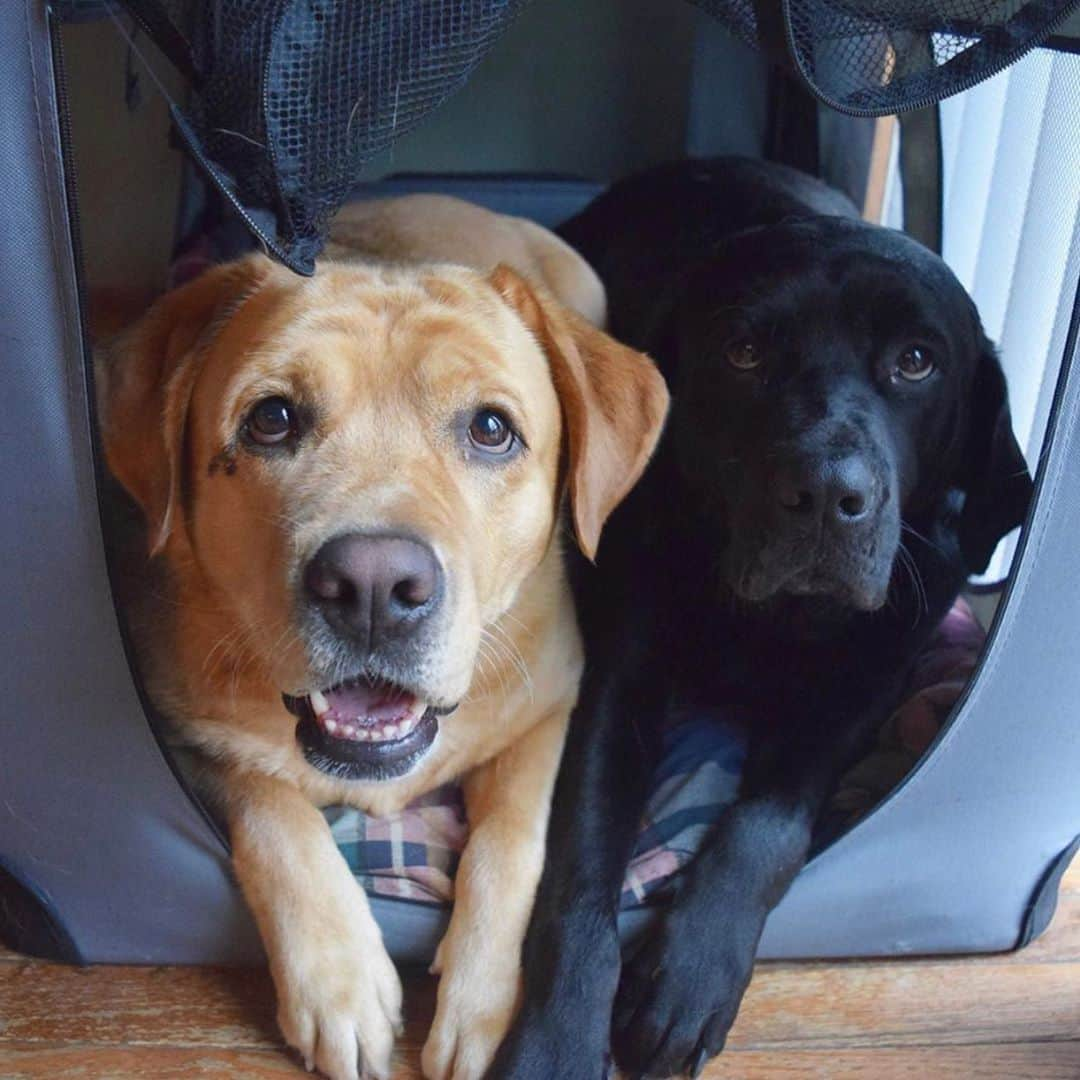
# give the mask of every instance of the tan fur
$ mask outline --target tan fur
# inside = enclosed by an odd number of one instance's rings
[[[405,245],[417,265],[325,262],[312,280],[297,278],[259,255],[213,271],[161,301],[100,358],[98,383],[108,465],[145,512],[150,551],[160,553],[170,591],[161,603],[146,595],[144,663],[154,697],[175,723],[177,740],[199,751],[229,825],[236,872],[269,953],[283,1033],[306,1059],[331,1077],[388,1076],[401,990],[363,893],[337,851],[318,807],[342,803],[384,816],[449,779],[463,778],[470,825],[450,927],[439,949],[439,1006],[423,1059],[428,1078],[481,1077],[512,1015],[517,993],[519,953],[541,867],[549,802],[568,716],[575,701],[583,657],[560,553],[558,517],[566,470],[575,526],[584,549],[593,552],[603,520],[639,475],[658,437],[668,398],[648,359],[617,344],[505,266],[489,275],[461,267],[424,264],[413,235]],[[338,781],[306,763],[280,695],[315,690],[315,660],[295,623],[294,599],[302,566],[326,539],[345,531],[390,528],[423,537],[437,553],[450,585],[442,634],[416,676],[424,697],[462,704],[441,721],[436,742],[409,775],[380,783]],[[313,404],[314,428],[293,454],[258,455],[238,445],[237,434],[252,403],[274,393]],[[499,404],[519,421],[529,450],[499,468],[476,467],[454,442],[455,418],[483,404]],[[488,221],[495,251],[503,254],[504,222],[480,210],[461,249],[486,268],[476,224]],[[440,233],[439,256],[454,239]]]
[[[490,271],[501,262],[545,287],[556,299],[602,329],[606,324],[606,296],[602,282],[587,262],[555,234],[526,219],[494,213],[457,198],[431,194],[418,194],[389,199],[354,202],[339,212],[331,227],[326,258],[348,258],[358,251],[386,260],[410,264],[422,262],[450,262]]]

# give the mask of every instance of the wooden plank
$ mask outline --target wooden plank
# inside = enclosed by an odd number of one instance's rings
[[[725,1052],[702,1073],[704,1080],[866,1080],[905,1080],[946,1077],[962,1080],[1076,1080],[1080,1075],[1080,1043],[1028,1043],[978,1046],[834,1051],[806,1050],[762,1052]]]
[[[830,965],[760,965],[728,1041],[731,1046],[752,1049],[812,1044],[842,1047],[1080,1039],[1080,964],[1029,964],[950,961],[891,962]]]
[[[812,1045],[844,1047],[1080,1039],[1080,964],[1035,964],[922,961],[823,965],[761,965],[729,1040],[733,1048],[759,1049]],[[274,1028],[272,987],[265,973],[182,968],[76,970],[29,964],[0,968],[0,1044],[34,1042],[119,1046],[136,1043],[184,1047],[272,1048],[280,1044]],[[419,1043],[431,1014],[433,981],[419,977],[408,982],[406,1002],[412,1024],[409,1036]]]
[[[867,1080],[910,1080],[915,1077],[955,1077],[967,1080],[1075,1080],[1080,1073],[1080,1043],[1028,1043],[947,1047],[917,1046],[901,1049],[746,1051],[728,1050],[703,1072],[704,1080]],[[107,1078],[114,1080],[180,1080],[187,1077],[224,1076],[253,1079],[309,1076],[302,1067],[288,1056],[267,1051],[152,1047],[99,1048],[74,1045],[15,1044],[0,1051],[0,1076],[5,1080],[34,1080],[61,1075],[67,1078]],[[394,1080],[421,1080],[416,1065],[402,1062],[394,1073]]]
[[[311,1076],[304,1069],[284,1054],[252,1050],[151,1048],[89,1048],[77,1045],[46,1046],[35,1044],[17,1044],[0,1050],[0,1079],[5,1080],[35,1080],[60,1076],[67,1078],[108,1078],[112,1080],[181,1080],[188,1077],[222,1077],[251,1079]]]
[[[177,1046],[218,1046],[266,1048],[280,1045],[275,1029],[273,993],[268,973],[262,970],[179,967],[109,967],[74,968],[30,961],[0,966],[0,1043],[32,1041],[114,1045],[157,1042]]]
[[[979,1077],[1080,1076],[1080,866],[1074,866],[1064,880],[1057,916],[1044,938],[1019,954],[974,958],[760,965],[730,1039],[728,1053],[707,1075],[711,1077],[874,1076],[950,1075]],[[303,1072],[275,1034],[273,989],[265,970],[204,968],[68,968],[25,959],[0,953],[0,1078],[59,1074],[126,1077],[219,1074],[260,1077]],[[434,980],[416,974],[406,978],[407,1029],[399,1047],[402,1064],[395,1080],[419,1080],[418,1055],[433,1011]],[[140,1048],[155,1057],[152,1068],[139,1056]]]

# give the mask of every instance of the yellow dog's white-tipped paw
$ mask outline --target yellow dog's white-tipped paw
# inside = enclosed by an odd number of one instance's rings
[[[279,1001],[278,1022],[286,1041],[300,1053],[309,1069],[313,1066],[331,1080],[390,1080],[394,1040],[401,1026],[401,985],[392,963],[382,948],[366,950],[366,956],[335,956],[334,960],[306,966],[304,977],[286,975],[278,984]]]
[[[446,977],[440,985],[436,1015],[421,1057],[423,1075],[429,1080],[482,1080],[513,1018],[518,994],[518,978],[493,978],[486,980]]]

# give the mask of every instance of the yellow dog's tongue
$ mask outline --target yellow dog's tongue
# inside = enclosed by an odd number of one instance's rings
[[[383,685],[378,687],[366,682],[344,684],[327,691],[323,695],[331,715],[338,721],[368,723],[397,719],[408,714],[415,703],[415,696],[401,688]]]

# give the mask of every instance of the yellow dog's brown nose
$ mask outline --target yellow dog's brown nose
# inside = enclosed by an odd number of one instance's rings
[[[324,544],[306,566],[303,583],[310,601],[319,607],[332,627],[372,650],[383,642],[407,636],[438,608],[443,593],[443,571],[434,553],[425,543],[407,537],[353,533],[337,537]]]

